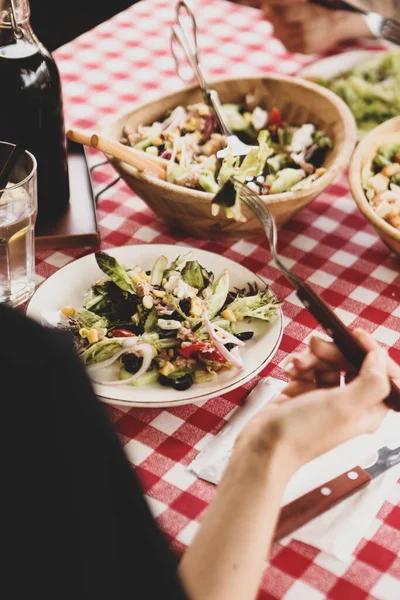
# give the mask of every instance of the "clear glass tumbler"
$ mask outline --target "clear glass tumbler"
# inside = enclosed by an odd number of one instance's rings
[[[35,289],[35,235],[34,231],[37,213],[37,166],[35,157],[27,150],[18,160],[6,189],[0,191],[0,303],[5,303],[14,307],[20,305],[31,297]],[[0,170],[5,163],[13,146],[6,142],[0,142]]]

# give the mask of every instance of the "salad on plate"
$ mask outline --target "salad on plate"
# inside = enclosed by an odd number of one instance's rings
[[[317,82],[333,91],[345,101],[351,110],[355,118],[359,133],[361,137],[383,122],[400,114],[400,53],[397,49],[383,52],[379,52],[373,56],[362,60],[352,68],[329,79],[317,78]]]
[[[210,107],[203,102],[184,106],[178,106],[150,125],[135,128],[129,124],[125,125],[121,143],[168,160],[166,178],[168,182],[181,186],[215,194],[232,175],[261,195],[269,195],[308,188],[316,179],[325,173],[323,166],[327,152],[332,146],[332,141],[325,131],[319,130],[313,123],[289,124],[285,122],[279,109],[274,107],[267,111],[260,106],[253,95],[248,94],[243,104],[226,103],[221,106],[226,122],[230,129],[245,142],[255,146],[245,157],[235,157],[229,152],[222,161],[215,156],[219,150],[226,147],[226,138],[221,134]],[[227,216],[239,221],[244,219],[241,212],[238,193],[234,205],[225,208]],[[213,205],[213,213],[218,214],[219,206]]]
[[[362,173],[362,182],[368,201],[377,214],[391,225],[400,230],[400,142],[398,143],[388,143],[380,146],[373,160],[366,164]]]
[[[92,284],[82,300],[82,307],[60,306],[62,319],[58,326],[71,332],[79,356],[87,368],[89,376],[94,383],[114,386],[129,385],[139,386],[157,382],[162,386],[168,386],[178,390],[185,390],[195,384],[214,379],[221,370],[242,369],[244,365],[240,351],[254,337],[250,324],[255,319],[269,322],[281,304],[267,287],[261,290],[257,284],[250,283],[243,289],[230,289],[229,276],[227,269],[217,276],[193,259],[192,252],[178,256],[171,262],[163,255],[159,256],[149,271],[145,271],[138,265],[127,268],[106,252],[95,252],[95,258],[104,276]]]

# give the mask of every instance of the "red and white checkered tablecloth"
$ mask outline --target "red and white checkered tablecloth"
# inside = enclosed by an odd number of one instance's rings
[[[364,327],[390,349],[392,356],[400,362],[400,265],[358,211],[349,193],[347,178],[343,176],[280,231],[280,252],[296,273],[307,279],[348,325]],[[174,18],[174,2],[170,0],[144,0],[59,49],[54,53],[62,75],[67,126],[97,130],[104,118],[118,110],[181,88],[183,84],[176,74],[169,46],[170,27]],[[126,452],[141,481],[154,516],[174,551],[180,555],[191,541],[215,488],[188,473],[187,466],[215,433],[220,429],[256,381],[252,381],[243,388],[201,404],[168,409],[109,409],[109,414]],[[385,502],[350,563],[346,564],[302,543],[274,544],[261,586],[259,599],[310,600],[362,600],[366,599],[395,600],[400,599],[400,484]],[[98,212],[102,248],[139,243],[183,243],[216,252],[239,262],[268,280],[276,294],[283,300],[286,326],[280,347],[264,374],[282,378],[280,364],[288,352],[302,347],[315,327],[315,321],[300,304],[286,281],[271,264],[263,238],[231,243],[220,243],[194,239],[168,229],[124,183],[120,182],[100,196]],[[272,35],[270,26],[257,10],[222,0],[199,0],[193,3],[198,22],[202,64],[209,79],[229,74],[239,76],[272,72],[294,74],[300,67],[316,58],[289,54]],[[37,271],[39,278],[46,278],[67,263],[90,250],[82,248],[37,252]],[[116,175],[109,164],[93,171],[95,192],[111,181]],[[91,151],[91,164],[102,161],[103,155]]]

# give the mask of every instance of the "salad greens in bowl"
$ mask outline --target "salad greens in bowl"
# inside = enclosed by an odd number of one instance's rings
[[[136,246],[96,252],[64,267],[41,285],[29,304],[27,312],[44,323],[68,332],[72,337],[77,354],[84,365],[98,395],[117,404],[145,405],[186,403],[194,398],[212,397],[240,385],[260,370],[270,359],[279,342],[282,329],[280,303],[264,282],[245,268],[227,259],[205,251],[164,245],[151,245],[147,247]],[[50,292],[57,290],[56,298]]]
[[[284,121],[280,110],[276,107],[267,110],[254,103],[254,94],[247,94],[242,104],[225,103],[220,106],[227,126],[244,142],[254,146],[245,157],[234,156],[230,152],[220,161],[216,153],[226,147],[226,139],[219,129],[211,108],[203,102],[185,106],[179,105],[148,126],[139,125],[136,129],[128,123],[124,127],[121,142],[133,148],[167,160],[166,180],[171,183],[188,188],[216,194],[232,174],[261,196],[308,189],[317,178],[325,174],[326,170],[323,166],[327,153],[332,147],[332,141],[328,134],[311,123],[291,124]],[[245,220],[237,193],[234,205],[224,208],[227,217],[240,221]],[[219,213],[219,207],[215,205],[211,208],[215,217]]]
[[[104,137],[151,155],[158,161],[162,160],[167,170],[167,181],[137,169],[112,157],[107,158],[126,184],[155,212],[171,226],[195,237],[210,239],[245,239],[261,235],[263,230],[257,218],[236,197],[231,206],[221,208],[213,203],[214,196],[226,179],[233,175],[253,188],[267,204],[279,227],[320,194],[346,168],[357,138],[354,118],[345,102],[328,89],[300,78],[270,74],[260,77],[225,78],[210,83],[217,92],[229,125],[242,140],[255,147],[245,158],[236,158],[228,153],[224,160],[216,157],[218,150],[225,145],[225,139],[217,129],[212,115],[197,85],[191,85],[108,118],[103,128]]]
[[[394,50],[380,51],[356,50],[328,57],[306,67],[300,71],[301,75],[331,90],[344,100],[351,110],[355,118],[360,138],[382,123],[400,114],[400,50]]]

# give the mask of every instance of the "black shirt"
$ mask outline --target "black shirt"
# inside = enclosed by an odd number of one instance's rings
[[[2,492],[3,500],[1,541],[7,569],[3,564],[1,580],[5,598],[51,600],[62,599],[77,600],[162,599],[181,600],[185,597],[176,573],[176,563],[152,517],[135,476],[102,405],[96,397],[83,367],[73,348],[68,334],[43,327],[20,312],[0,305],[0,365],[2,465]]]

